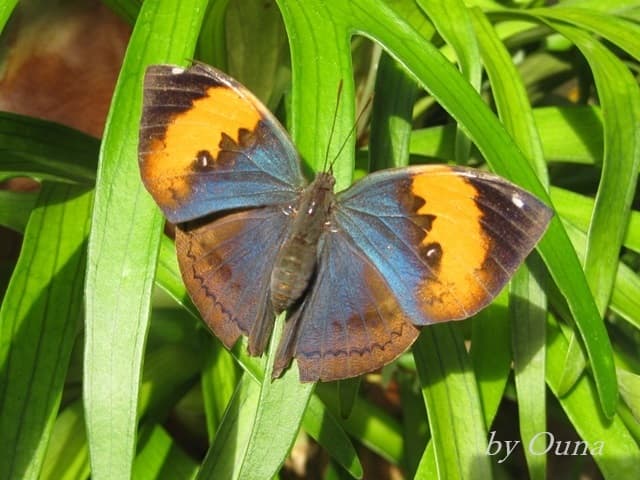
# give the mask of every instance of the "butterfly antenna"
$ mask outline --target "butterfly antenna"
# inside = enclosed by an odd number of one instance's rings
[[[335,128],[337,120],[337,114],[339,106],[341,99],[343,84],[343,80],[341,79],[338,86],[337,95],[336,106],[334,112],[332,123],[329,136],[329,141],[327,146],[326,153],[323,166],[323,171],[326,172],[327,168],[329,154]]]
[[[371,95],[359,113],[354,124],[340,147],[337,153],[334,157],[329,167],[331,171],[335,162],[339,157],[342,152],[346,146],[349,140],[355,132],[357,127],[365,112],[368,108],[372,102],[373,95]]]

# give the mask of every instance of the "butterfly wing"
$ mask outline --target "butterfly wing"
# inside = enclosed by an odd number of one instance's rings
[[[182,277],[195,304],[198,308],[204,320],[215,334],[229,349],[242,334],[249,336],[249,352],[253,355],[262,355],[273,326],[274,313],[269,301],[269,282],[278,247],[282,242],[287,229],[288,218],[280,207],[264,207],[226,214],[216,219],[206,218],[179,226],[176,231],[176,245]]]
[[[335,212],[335,228],[343,230],[380,273],[400,305],[416,325],[467,318],[485,306],[497,295],[543,234],[552,215],[552,211],[529,193],[499,177],[468,168],[433,165],[388,170],[371,174],[338,195],[338,206]]]
[[[288,319],[279,347],[274,368],[273,377],[279,376],[294,356],[297,358],[301,381],[329,381],[352,377],[375,370],[392,361],[409,347],[417,337],[418,330],[400,308],[393,291],[369,259],[342,231],[332,231],[325,234],[319,257],[320,261],[313,286],[302,306]]]
[[[170,222],[179,223],[198,218],[209,213],[228,209],[279,204],[291,201],[304,183],[297,154],[285,131],[267,109],[244,87],[223,73],[209,66],[198,63],[187,69],[166,65],[156,65],[148,68],[144,82],[143,108],[139,144],[139,161],[142,180]]]

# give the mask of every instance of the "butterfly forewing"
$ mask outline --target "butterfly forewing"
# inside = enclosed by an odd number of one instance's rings
[[[188,221],[216,211],[238,208],[280,204],[291,201],[304,183],[297,154],[284,130],[262,104],[245,88],[223,73],[203,64],[196,64],[189,69],[160,65],[150,67],[145,75],[142,118],[140,130],[139,157],[141,174],[144,184],[170,221],[176,223]]]
[[[467,318],[485,306],[497,295],[543,234],[551,216],[551,210],[527,192],[499,177],[466,168],[435,165],[383,171],[368,176],[340,195],[336,215],[337,227],[345,231],[363,254],[367,256],[386,281],[402,308],[416,325]]]

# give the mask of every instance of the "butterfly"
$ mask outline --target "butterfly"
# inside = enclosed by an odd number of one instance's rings
[[[227,74],[199,62],[187,69],[163,64],[149,67],[145,75],[139,145],[139,166],[143,183],[170,222],[177,224],[175,243],[182,277],[193,301],[208,326],[228,349],[243,335],[247,336],[250,355],[264,354],[277,314],[288,309],[289,314],[278,346],[272,377],[277,378],[296,358],[301,381],[329,381],[357,376],[388,364],[413,345],[421,326],[470,317],[488,304],[497,295],[542,236],[553,212],[533,195],[497,176],[468,168],[439,165],[423,165],[377,171],[362,178],[346,190],[335,193],[332,172],[319,172],[311,183],[304,178],[296,149],[282,126],[254,95]]]

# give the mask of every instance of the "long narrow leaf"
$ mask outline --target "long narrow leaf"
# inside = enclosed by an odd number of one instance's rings
[[[426,449],[416,476],[420,478],[428,478],[426,458],[434,453],[438,478],[455,479],[462,479],[474,477],[483,478],[491,478],[491,468],[490,457],[486,455],[487,443],[487,434],[473,370],[461,336],[455,326],[447,324],[432,326],[423,330],[414,348],[414,354],[429,418],[429,423],[432,439],[433,451]]]
[[[147,64],[171,61],[183,62],[192,55],[207,0],[149,0],[144,3],[135,26],[115,92],[102,146],[90,240],[86,288],[86,328],[84,378],[84,395],[93,478],[130,478],[134,451],[137,414],[136,409],[143,351],[148,321],[149,303],[163,220],[141,183],[137,164],[137,144],[143,72]]]
[[[82,480],[89,477],[89,455],[88,451],[83,410],[81,399],[78,399],[61,411],[57,418],[53,427],[49,445],[46,453],[40,478],[44,480]]]
[[[0,478],[38,478],[51,429],[57,413],[72,348],[80,325],[81,291],[84,278],[86,240],[92,197],[85,189],[69,185],[44,184],[37,205],[29,220],[25,234],[23,248],[0,310],[0,447],[3,452],[3,460],[0,464]]]
[[[522,442],[527,443],[546,427],[545,348],[547,297],[530,269],[543,269],[539,257],[532,255],[526,265],[521,267],[511,281],[510,294],[511,330],[512,334],[515,381],[519,399],[518,414]],[[510,55],[483,14],[475,8],[473,14],[474,23],[478,36],[481,52],[499,114],[507,129],[531,163],[543,183],[548,186],[548,176],[542,146],[524,84],[512,62]],[[534,455],[525,449],[525,455],[531,479],[544,479],[546,470],[546,456]]]
[[[99,140],[66,126],[34,118],[7,112],[0,112],[0,142],[3,154],[0,158],[0,171],[20,175],[39,177],[61,181],[94,184],[97,164]]]
[[[624,425],[619,416],[615,415],[610,419],[604,417],[598,405],[595,401],[595,390],[591,378],[583,375],[567,395],[559,398],[560,403],[572,424],[585,443],[573,447],[582,449],[586,447],[593,451],[592,456],[600,468],[605,478],[627,478],[629,473],[640,463],[640,449]],[[552,391],[557,395],[559,382],[562,376],[563,362],[568,346],[567,342],[559,330],[557,323],[552,320],[549,325],[547,370],[547,382]]]
[[[215,442],[209,450],[198,473],[197,480],[234,479],[239,477],[239,471],[242,466],[242,461],[246,454],[250,436],[252,432],[254,419],[260,396],[260,385],[246,372],[242,377],[230,401],[219,429],[216,433]]]
[[[455,53],[459,69],[471,87],[480,92],[482,78],[482,66],[479,60],[479,48],[470,13],[464,2],[457,0],[452,1],[438,0],[418,0],[418,4],[428,15],[439,33]],[[457,130],[455,146],[455,158],[458,163],[467,164],[471,146],[471,142],[465,134],[462,125],[457,125]]]
[[[313,391],[314,384],[300,384],[297,369],[291,368],[276,382],[272,381],[270,373],[272,369],[278,342],[284,322],[284,315],[280,315],[280,324],[275,327],[270,347],[267,362],[266,374],[261,384],[260,395],[244,457],[238,465],[238,478],[271,478],[276,474],[283,463],[294,441],[306,409],[307,404]],[[287,415],[282,415],[282,411],[286,411]]]
[[[552,26],[575,43],[585,56],[592,70],[602,108],[605,137],[605,152],[602,173],[589,230],[585,271],[600,311],[604,311],[612,291],[618,255],[623,241],[629,218],[631,205],[637,184],[636,180],[640,166],[640,130],[634,127],[640,120],[640,93],[637,82],[622,62],[595,40],[578,30],[556,22]]]
[[[17,4],[19,0],[8,0],[0,3],[0,32],[2,32],[10,16]]]
[[[10,228],[18,232],[24,232],[28,219],[37,199],[38,194],[33,192],[17,192],[0,190],[0,225]]]

